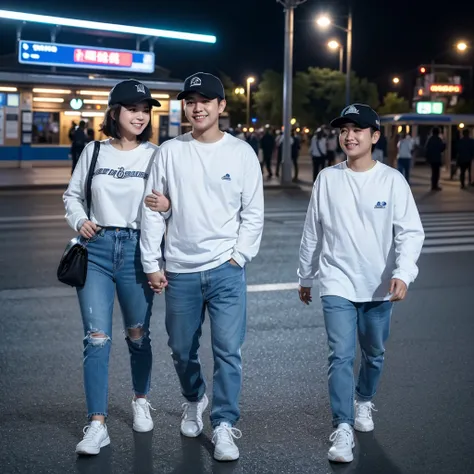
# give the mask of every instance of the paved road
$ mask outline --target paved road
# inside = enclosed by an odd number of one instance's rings
[[[258,474],[310,473],[411,474],[474,473],[472,420],[474,416],[474,360],[472,295],[474,291],[474,194],[462,192],[453,184],[437,195],[426,194],[420,182],[418,196],[428,238],[420,262],[420,277],[412,287],[407,300],[394,311],[391,339],[388,344],[385,375],[376,400],[376,430],[371,434],[357,434],[356,460],[348,466],[329,465],[326,458],[331,429],[326,383],[326,346],[321,308],[318,300],[309,308],[300,304],[294,291],[298,248],[309,191],[266,191],[266,228],[259,257],[248,268],[249,293],[247,338],[244,348],[244,388],[242,398],[241,459],[236,463],[222,465],[212,461],[211,431],[207,420],[204,435],[195,440],[182,439],[178,430],[182,402],[168,349],[163,321],[163,298],[156,298],[151,329],[155,356],[151,402],[155,409],[155,431],[151,434],[136,434],[131,430],[130,385],[127,348],[122,336],[119,309],[115,315],[114,342],[111,359],[109,432],[113,443],[95,458],[77,459],[73,452],[85,423],[81,365],[82,331],[75,292],[55,281],[55,269],[60,255],[71,233],[65,226],[59,191],[21,192],[0,192],[0,335],[0,359],[2,379],[0,386],[0,473],[133,473],[137,474],[158,473],[190,474],[213,473]],[[212,372],[209,329],[206,325],[201,354],[208,380]]]

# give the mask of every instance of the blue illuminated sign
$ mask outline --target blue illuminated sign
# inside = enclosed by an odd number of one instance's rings
[[[2,107],[6,105],[6,94],[4,93],[0,93],[0,107]]]
[[[20,40],[19,45],[19,54],[18,59],[21,64],[30,64],[78,68],[113,70],[148,73],[154,72],[155,66],[155,56],[153,52],[145,52],[83,46],[61,44],[55,43],[46,43]]]

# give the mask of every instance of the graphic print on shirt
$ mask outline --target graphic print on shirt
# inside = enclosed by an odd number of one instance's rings
[[[378,201],[374,207],[376,209],[386,209],[387,203],[384,201]]]
[[[228,174],[226,174],[221,178],[222,180],[231,181],[231,177],[230,174],[226,173]]]
[[[99,168],[94,172],[94,176],[103,175],[111,176],[116,179],[139,178],[146,180],[148,179],[149,174],[145,172],[141,171],[135,171],[131,170],[126,172],[124,167],[119,167],[118,169],[108,168]]]

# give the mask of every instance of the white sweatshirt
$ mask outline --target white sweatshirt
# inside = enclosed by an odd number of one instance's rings
[[[245,142],[226,133],[218,142],[207,144],[197,141],[188,133],[166,142],[161,146],[147,185],[146,195],[155,189],[169,196],[171,201],[171,216],[168,220],[165,247],[166,270],[175,273],[189,273],[212,269],[232,258],[242,267],[256,256],[259,249],[263,228],[264,206],[262,176],[260,165],[253,149]],[[165,229],[164,216],[143,206],[141,244],[142,263],[146,273],[152,273],[163,269],[160,246]]]
[[[379,162],[371,169],[365,172],[355,172],[347,167],[347,161],[321,171],[315,183],[306,218],[300,249],[300,260],[298,272],[301,287],[312,287],[314,278],[319,277],[320,295],[340,296],[354,302],[389,300],[389,282],[393,278],[401,279],[408,285],[415,280],[418,273],[417,263],[424,240],[424,233],[418,211],[410,189],[405,179],[398,171]]]
[[[152,160],[158,149],[156,145],[146,142],[129,151],[121,151],[113,147],[108,139],[101,142],[100,150],[91,187],[92,193],[92,200],[90,220],[103,227],[119,227],[136,229],[140,228],[141,213],[145,187],[150,171]],[[87,177],[94,149],[94,142],[90,142],[85,148],[80,157],[63,198],[66,210],[66,219],[68,223],[74,230],[79,231],[79,227],[87,217],[86,188]]]

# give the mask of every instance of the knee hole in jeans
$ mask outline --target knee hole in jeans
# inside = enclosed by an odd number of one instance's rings
[[[103,346],[112,339],[103,332],[99,331],[89,331],[86,337],[87,343],[93,346]]]

